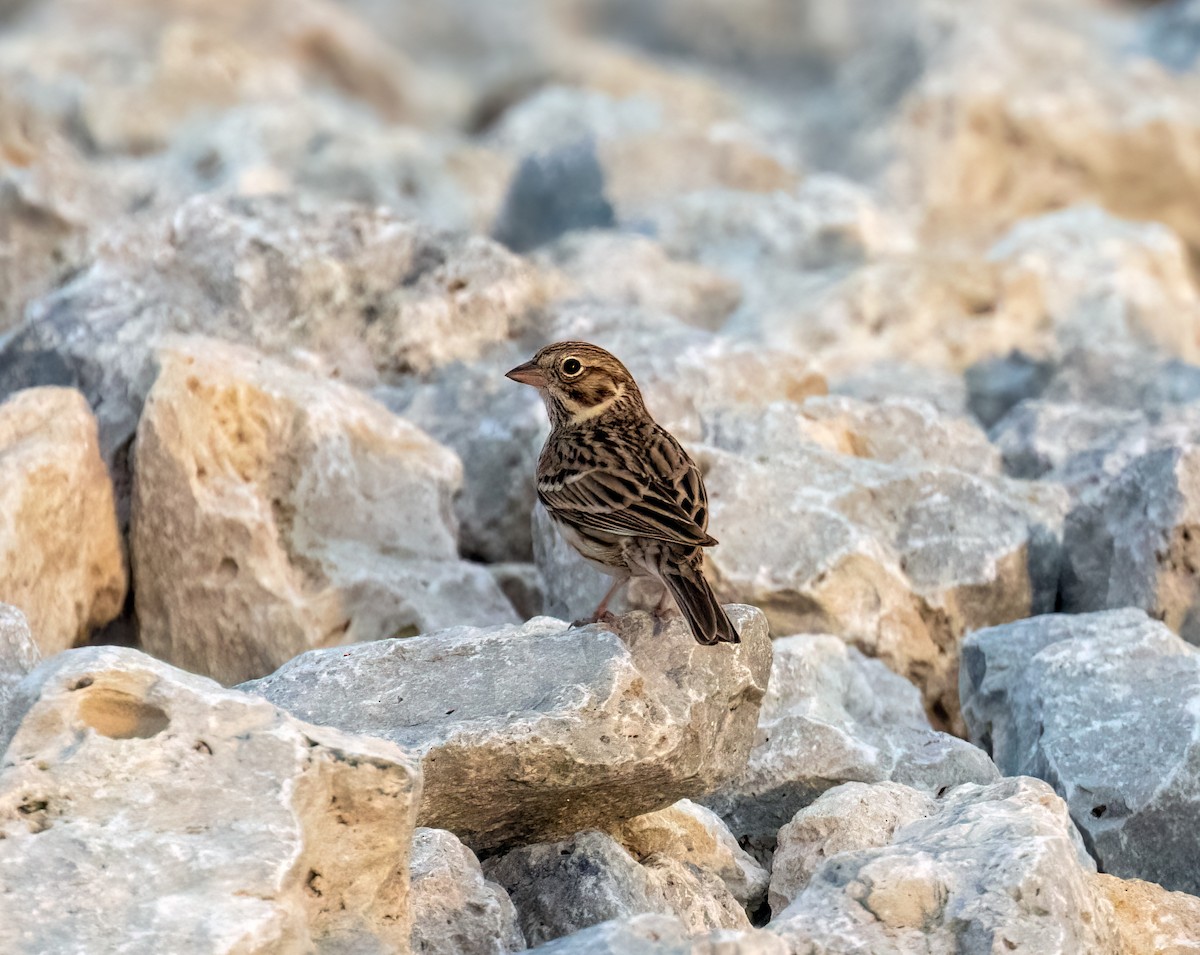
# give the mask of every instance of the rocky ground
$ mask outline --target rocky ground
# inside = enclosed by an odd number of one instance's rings
[[[441,4],[368,0],[0,0],[0,952],[428,955],[781,955],[994,953],[1132,955],[1200,953],[1200,2],[1076,0],[748,0],[444,0]],[[689,446],[706,475],[715,537],[708,570],[743,635],[739,646],[698,647],[677,619],[656,627],[637,591],[616,625],[569,629],[608,586],[559,540],[533,502],[532,467],[547,425],[537,397],[502,376],[542,343],[567,336],[597,341],[627,361],[656,416]]]

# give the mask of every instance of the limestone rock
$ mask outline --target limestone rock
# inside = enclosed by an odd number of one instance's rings
[[[625,918],[614,919],[539,946],[535,949],[541,955],[664,955],[781,955],[788,955],[788,946],[776,936],[764,931],[719,930],[699,937],[691,937],[686,925],[677,917],[660,914],[641,914]]]
[[[998,778],[996,768],[980,749],[929,727],[917,689],[878,661],[869,659],[831,635],[798,635],[775,639],[772,672],[748,766],[742,774],[704,801],[726,819],[735,835],[762,851],[770,851],[778,830],[825,791],[848,781],[871,783],[889,780],[936,794],[965,782],[988,783]]]
[[[697,645],[681,620],[672,619],[658,631],[647,613],[623,617],[616,632],[598,625],[569,630],[558,620],[539,618],[518,627],[458,628],[419,637],[309,652],[247,687],[305,720],[388,739],[422,757],[425,781],[420,824],[449,830],[477,851],[564,838],[589,827],[604,827],[712,790],[744,768],[770,667],[771,647],[763,616],[750,607],[728,607],[743,642],[714,648]]]
[[[138,615],[144,648],[161,658],[230,683],[263,675],[308,648],[381,638],[460,622],[477,623],[514,620],[513,611],[486,570],[458,559],[450,499],[462,480],[458,459],[423,433],[354,390],[291,370],[260,355],[211,340],[192,339],[162,352],[160,372],[140,422],[135,460],[132,544]]]
[[[589,299],[670,314],[691,325],[708,330],[717,330],[738,305],[742,293],[739,283],[714,270],[698,264],[669,256],[661,245],[644,236],[614,231],[580,231],[569,233],[543,250],[535,260],[547,267],[556,269],[563,277],[564,287],[557,295],[568,300]]]
[[[750,928],[745,914],[715,875],[666,855],[653,855],[640,864],[608,834],[585,831],[564,842],[521,847],[485,864],[486,873],[508,889],[519,914],[525,937],[534,946],[615,918],[624,918],[645,913],[673,914],[682,920],[691,935],[718,928]]]
[[[202,196],[191,199],[154,225],[113,237],[90,267],[65,286],[31,305],[27,320],[0,352],[0,386],[7,390],[32,384],[69,384],[80,388],[98,410],[102,453],[110,462],[132,437],[146,392],[154,380],[153,356],[166,335],[199,333],[253,346],[269,354],[306,360],[329,374],[355,384],[371,385],[410,371],[425,371],[448,361],[477,357],[487,345],[515,333],[542,300],[543,290],[532,268],[494,243],[477,236],[444,235],[380,209],[323,203],[285,196],[230,198]]]
[[[0,738],[7,738],[10,732],[7,715],[8,704],[19,683],[40,661],[41,655],[28,627],[25,617],[18,608],[0,603]]]
[[[414,833],[410,869],[410,895],[412,910],[412,952],[416,955],[504,955],[526,949],[525,941],[517,922],[517,914],[506,892],[498,885],[486,879],[476,857],[450,833],[443,830],[419,828]]]
[[[710,810],[685,798],[667,808],[630,819],[614,830],[613,835],[636,859],[643,860],[656,855],[664,856],[716,875],[747,912],[754,913],[764,899],[770,874],[744,851],[720,818]]]
[[[1184,892],[1168,892],[1157,884],[1136,880],[1125,880],[1098,873],[1094,878],[1094,885],[1102,898],[1106,898],[1114,906],[1120,953],[1154,953],[1158,955],[1197,955],[1200,951],[1200,899]]]
[[[536,503],[534,480],[537,457],[547,429],[545,413],[536,392],[504,378],[504,372],[530,357],[508,348],[497,355],[476,363],[451,363],[430,376],[376,389],[372,394],[394,412],[408,419],[455,452],[462,461],[464,474],[463,489],[454,502],[460,525],[460,549],[465,556],[490,562],[531,560],[532,556],[530,517]]]
[[[937,812],[936,800],[927,793],[899,784],[886,781],[872,784],[849,782],[823,793],[816,801],[802,809],[778,832],[778,843],[772,859],[769,901],[772,913],[779,915],[809,883],[813,875],[825,860],[839,853],[888,846],[897,829]]]
[[[1016,777],[985,786],[966,784],[946,795],[935,814],[897,829],[888,845],[834,855],[817,868],[807,886],[767,929],[785,939],[793,952],[849,953],[854,952],[991,952],[997,947],[1065,955],[1075,952],[1115,953],[1116,931],[1111,907],[1093,892],[1094,865],[1084,850],[1062,801],[1042,781]]]
[[[750,602],[766,611],[774,633],[821,632],[838,634],[912,680],[922,689],[927,708],[938,724],[960,730],[957,700],[958,646],[964,632],[1052,609],[1057,591],[1063,517],[1069,497],[1061,487],[1010,481],[919,461],[922,454],[966,457],[963,466],[987,470],[995,460],[950,430],[928,428],[918,416],[909,418],[912,440],[892,441],[886,414],[850,428],[839,453],[818,442],[801,406],[780,403],[757,413],[732,414],[724,424],[716,415],[708,428],[711,445],[698,455],[709,494],[711,532],[722,542],[709,553],[713,579],[724,597]]]
[[[1173,232],[1160,224],[1126,222],[1095,206],[1081,206],[1022,221],[991,247],[987,257],[1000,266],[1000,282],[1011,312],[1028,310],[1045,314],[1054,333],[1054,346],[1062,350],[1101,343],[1106,349],[1120,343],[1156,347],[1189,361],[1200,357],[1195,329],[1200,317],[1200,298],[1191,277],[1186,247]]]
[[[964,714],[972,737],[991,752],[1002,773],[1037,775],[1053,785],[1067,802],[1071,815],[1103,869],[1113,875],[1153,880],[1167,888],[1200,893],[1200,876],[1194,864],[1200,845],[1200,716],[1189,702],[1200,692],[1200,653],[1139,610],[1127,609],[1091,614],[1046,616],[973,633],[965,644],[962,683]]]
[[[1111,447],[1123,435],[1136,430],[1145,434],[1152,426],[1142,412],[1033,399],[1020,402],[994,426],[991,436],[1003,459],[1005,471],[1014,477],[1032,479],[1048,476],[1055,477],[1068,470],[1080,457],[1101,447]]]
[[[95,419],[81,394],[64,388],[38,388],[22,391],[0,404],[0,513],[6,518],[0,528],[0,599],[22,610],[41,653],[46,657],[72,646],[117,616],[124,602],[127,580],[114,506],[113,486],[99,452]]]
[[[1068,516],[1065,526],[1062,607],[1069,612],[1083,612],[1138,606],[1193,643],[1200,643],[1200,585],[1195,572],[1200,560],[1200,446],[1191,443],[1152,449],[1128,462],[1114,478],[1081,498]]]
[[[288,950],[377,953],[409,951],[408,857],[420,787],[420,768],[394,744],[304,725],[261,700],[180,671],[131,649],[101,647],[70,651],[45,662],[22,683],[13,704],[20,723],[0,744],[4,752],[0,783],[0,882],[5,888],[0,947],[7,951],[102,951],[119,938],[130,953],[156,953],[183,947],[198,953],[267,953]]]

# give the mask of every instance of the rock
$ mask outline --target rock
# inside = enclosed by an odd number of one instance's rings
[[[1200,584],[1195,571],[1200,562],[1200,498],[1193,489],[1200,478],[1200,447],[1191,443],[1152,449],[1128,461],[1113,478],[1080,498],[1067,517],[1064,534],[1064,560],[1062,578],[1062,609],[1069,612],[1085,612],[1139,606],[1193,643],[1200,643]]]
[[[491,563],[531,560],[533,554],[529,519],[536,502],[534,479],[537,456],[548,428],[542,403],[535,391],[506,379],[503,373],[529,357],[513,348],[479,363],[453,363],[426,377],[374,390],[374,397],[454,451],[463,463],[464,479],[462,491],[454,501],[460,526],[459,537],[460,551],[467,557]]]
[[[137,436],[131,544],[141,638],[147,651],[186,668],[231,683],[264,675],[306,649],[417,632],[462,621],[476,624],[516,618],[488,571],[458,559],[450,499],[461,483],[461,467],[454,455],[414,427],[352,389],[296,372],[253,352],[207,339],[190,339],[162,352],[160,374],[147,400]]]
[[[20,682],[40,661],[41,655],[28,627],[25,617],[18,608],[0,603],[0,738],[6,739],[11,732],[7,715],[8,704]]]
[[[1009,355],[986,358],[967,368],[964,376],[969,395],[968,402],[971,411],[983,426],[990,429],[1003,419],[1009,411],[1023,401],[1037,397],[1045,388],[1054,371],[1053,362],[1032,358],[1019,351],[1013,351]]]
[[[611,228],[615,223],[613,210],[604,193],[604,175],[596,155],[594,143],[585,140],[539,155],[527,156],[521,163],[515,175],[493,231],[495,239],[517,252],[524,252],[545,244],[572,230]]]
[[[420,824],[449,830],[477,851],[565,838],[588,827],[604,827],[707,792],[742,771],[770,669],[771,647],[762,615],[750,607],[729,607],[743,642],[714,649],[697,645],[680,619],[671,619],[658,633],[648,614],[631,614],[618,622],[619,633],[598,625],[570,630],[558,620],[539,618],[518,627],[458,628],[426,636],[309,652],[247,687],[305,720],[389,739],[422,758],[425,778]]]
[[[834,855],[815,871],[807,886],[767,928],[788,942],[792,952],[991,952],[997,947],[1043,953],[1117,952],[1112,908],[1093,892],[1094,865],[1085,852],[1063,804],[1043,782],[1018,777],[983,786],[965,784],[946,795],[935,814],[897,829],[888,845]]]
[[[506,111],[488,132],[487,145],[526,162],[530,189],[535,171],[551,185],[528,193],[529,200],[540,194],[545,205],[555,208],[557,228],[538,231],[537,236],[547,240],[571,227],[622,224],[643,228],[648,216],[653,222],[661,205],[700,191],[727,189],[742,193],[767,193],[794,188],[799,180],[792,157],[775,142],[742,123],[718,116],[722,108],[705,90],[685,104],[676,94],[682,78],[674,76],[665,101],[637,90],[582,89],[558,83],[545,84]],[[616,65],[618,73],[628,70],[628,58]],[[590,214],[581,221],[576,217],[586,209]],[[681,85],[695,85],[689,76]]]
[[[965,643],[962,676],[963,712],[972,738],[988,749],[1005,775],[1025,773],[1043,778],[1061,793],[1091,852],[1108,874],[1156,881],[1168,889],[1200,893],[1200,876],[1194,863],[1200,846],[1200,716],[1189,702],[1200,690],[1200,653],[1139,610],[1129,609],[1092,614],[1046,616],[973,633]]]
[[[127,580],[114,506],[113,486],[98,449],[96,421],[81,394],[64,388],[36,388],[18,392],[0,405],[0,513],[6,517],[0,528],[0,600],[16,606],[24,613],[38,648],[47,657],[83,641],[92,631],[116,618],[124,603]]]
[[[710,446],[699,451],[710,503],[710,531],[722,542],[709,553],[714,582],[725,599],[745,600],[765,610],[774,633],[822,632],[838,634],[919,685],[935,724],[962,731],[956,710],[958,642],[972,629],[1052,610],[1058,587],[1062,520],[1069,500],[1065,489],[966,473],[963,467],[994,467],[995,459],[969,427],[930,427],[932,410],[865,415],[849,414],[847,432],[820,435],[799,405],[779,403],[760,411],[713,417],[707,427]],[[920,458],[927,451],[959,466],[926,465]],[[909,441],[895,441],[891,428],[909,428]]]
[[[705,807],[684,799],[665,809],[635,817],[621,824],[613,833],[618,842],[638,860],[643,861],[652,856],[664,856],[718,876],[735,899],[751,914],[757,910],[765,895],[770,874],[741,848],[720,817]]]
[[[832,394],[844,395],[869,404],[881,403],[893,398],[908,398],[931,405],[944,414],[959,417],[969,417],[968,390],[962,375],[948,370],[886,360],[864,365],[836,376],[830,381],[829,388]]]
[[[107,462],[120,464],[154,376],[153,355],[171,333],[201,333],[255,347],[271,355],[293,358],[355,385],[373,385],[411,371],[424,372],[447,362],[477,357],[489,345],[518,332],[544,293],[533,269],[496,244],[477,236],[443,235],[379,209],[316,202],[286,197],[226,198],[202,196],[189,200],[158,224],[112,238],[91,266],[62,288],[30,305],[27,320],[0,352],[0,391],[47,383],[78,386],[98,410],[101,448]]]
[[[796,270],[816,270],[835,265],[853,264],[889,252],[901,252],[911,248],[911,236],[885,213],[866,189],[838,176],[819,175],[806,178],[795,190],[752,193],[731,189],[690,192],[665,205],[655,214],[660,241],[668,254],[747,276],[774,267]]]
[[[786,955],[789,950],[783,941],[765,931],[720,930],[697,937],[691,937],[686,925],[677,917],[661,914],[642,914],[611,920],[540,946],[535,950],[542,955],[681,955]]]
[[[809,883],[813,875],[826,860],[840,853],[881,847],[890,844],[897,829],[936,813],[938,804],[929,794],[900,784],[885,781],[872,784],[852,782],[836,786],[799,811],[790,822],[779,830],[777,847],[772,859],[769,900],[772,913],[778,916]]]
[[[504,955],[526,949],[525,940],[517,923],[517,914],[506,892],[499,885],[485,879],[476,857],[450,833],[443,830],[419,828],[414,831],[410,870],[410,888],[412,931],[411,949],[414,955]]]
[[[1142,412],[1034,399],[1020,402],[995,425],[991,432],[992,440],[1002,455],[1005,471],[1015,477],[1025,479],[1063,476],[1083,456],[1100,448],[1110,448],[1119,442],[1121,436],[1137,430],[1144,436],[1152,426]]]
[[[544,248],[535,259],[538,263],[562,273],[566,287],[560,294],[566,300],[592,300],[669,314],[694,327],[716,331],[738,305],[742,293],[739,283],[714,270],[669,256],[661,245],[644,236],[614,231],[582,231],[569,233]]]
[[[917,689],[878,661],[869,659],[837,637],[826,635],[798,635],[775,639],[772,671],[749,764],[743,773],[704,801],[724,818],[739,839],[766,854],[773,846],[777,831],[825,791],[848,781],[874,783],[889,780],[936,794],[965,782],[988,783],[998,778],[996,768],[982,751],[963,741],[929,728]]]
[[[1187,248],[1171,230],[1159,224],[1127,222],[1095,206],[1079,206],[1022,221],[991,247],[987,257],[1000,265],[1000,281],[1014,313],[1026,297],[1028,310],[1046,315],[1058,348],[1093,347],[1099,341],[1106,349],[1120,343],[1161,348],[1168,353],[1191,361],[1200,357],[1200,346],[1194,331],[1200,316],[1200,299],[1191,276]]]
[[[1110,875],[1098,874],[1093,879],[1100,898],[1107,898],[1114,907],[1120,953],[1155,953],[1159,955],[1196,955],[1200,950],[1200,901],[1195,896],[1180,892],[1168,892],[1156,884],[1135,880],[1121,880]]]
[[[500,563],[487,565],[488,570],[505,596],[513,607],[520,619],[528,620],[542,613],[545,600],[544,583],[536,565],[532,563]]]
[[[182,944],[196,953],[276,952],[295,947],[319,952],[409,952],[409,847],[420,788],[420,770],[393,744],[302,724],[256,697],[228,690],[127,648],[100,647],[71,651],[45,662],[21,684],[13,704],[20,722],[11,738],[0,739],[4,765],[0,775],[0,883],[6,888],[0,947],[7,951],[101,951],[121,937],[128,952],[163,952]]]
[[[654,854],[641,865],[610,836],[595,831],[580,833],[565,842],[520,847],[486,863],[485,872],[508,890],[520,916],[521,928],[532,946],[573,933],[608,920],[648,913],[674,914],[682,920],[691,935],[716,928],[750,928],[746,915],[715,875],[666,855]]]

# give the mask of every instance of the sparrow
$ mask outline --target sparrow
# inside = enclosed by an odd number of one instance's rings
[[[703,549],[719,543],[707,532],[708,514],[707,497],[700,471],[675,438],[650,416],[634,378],[619,360],[602,348],[585,342],[567,341],[544,346],[530,360],[509,371],[505,377],[538,389],[550,418],[551,430],[537,463],[536,494],[562,536],[595,567],[616,579],[588,622],[609,618],[610,599],[633,577],[655,577],[665,588],[655,613],[664,613],[672,596],[699,644],[740,643],[739,636],[702,572]]]

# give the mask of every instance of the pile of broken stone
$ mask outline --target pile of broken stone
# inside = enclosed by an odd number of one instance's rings
[[[688,0],[449,0],[443,3],[0,0],[0,951],[15,953],[649,953],[1200,953],[1200,294],[1197,290],[1200,3],[1012,0],[982,8],[938,0],[772,0],[732,6]],[[569,337],[596,341],[627,361],[656,417],[684,442],[705,471],[715,537],[708,570],[743,637],[740,646],[699,647],[678,619],[656,626],[640,593],[616,624],[573,628],[609,583],[580,562],[534,506],[533,467],[547,425],[536,396],[502,377],[542,342]]]

